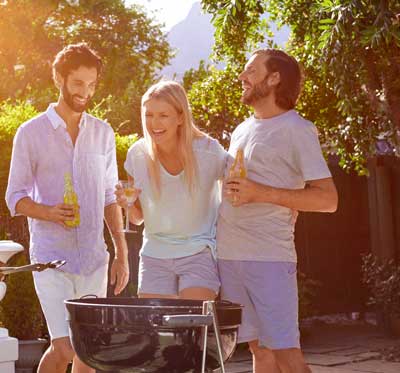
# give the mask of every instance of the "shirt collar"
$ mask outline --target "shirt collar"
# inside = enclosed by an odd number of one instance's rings
[[[60,126],[66,128],[66,123],[56,111],[55,109],[56,103],[51,103],[48,108],[46,112],[46,114],[53,128],[56,129]],[[79,128],[83,128],[86,126],[87,120],[87,116],[86,112],[82,112],[81,120],[79,124]]]

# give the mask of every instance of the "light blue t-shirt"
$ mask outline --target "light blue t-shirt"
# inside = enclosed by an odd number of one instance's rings
[[[176,176],[169,174],[160,164],[160,173],[161,191],[160,196],[156,197],[151,184],[147,167],[147,153],[144,138],[132,145],[128,152],[125,164],[125,170],[134,178],[136,187],[142,190],[139,198],[142,208],[145,227],[141,255],[159,258],[177,258],[196,254],[208,246],[215,252],[216,228],[217,211],[220,203],[220,181],[223,177],[227,154],[217,140],[209,137],[202,137],[193,141],[193,149],[198,169],[198,181],[191,196],[183,172]]]

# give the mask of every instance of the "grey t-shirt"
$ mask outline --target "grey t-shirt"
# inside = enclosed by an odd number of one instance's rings
[[[304,189],[306,181],[329,178],[331,174],[323,157],[318,138],[317,130],[312,123],[304,119],[293,109],[278,116],[268,119],[258,119],[251,117],[239,125],[232,134],[229,156],[226,171],[230,168],[238,148],[243,148],[248,178],[262,184],[280,188],[293,189]],[[217,248],[218,258],[229,260],[275,261],[297,262],[294,244],[294,226],[291,209],[267,203],[250,203],[235,208],[224,198],[220,208],[217,226]]]

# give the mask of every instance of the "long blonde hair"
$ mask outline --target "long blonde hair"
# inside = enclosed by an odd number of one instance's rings
[[[161,195],[160,168],[160,163],[157,146],[152,140],[146,126],[144,104],[151,99],[155,98],[164,101],[175,108],[178,114],[182,115],[183,123],[177,128],[178,142],[178,153],[183,166],[184,176],[190,192],[192,195],[197,179],[197,163],[193,151],[193,140],[207,135],[198,129],[194,124],[191,111],[185,90],[180,84],[174,81],[168,81],[164,80],[152,85],[145,93],[142,98],[141,105],[142,126],[148,155],[147,160],[148,169],[152,186],[157,196]]]

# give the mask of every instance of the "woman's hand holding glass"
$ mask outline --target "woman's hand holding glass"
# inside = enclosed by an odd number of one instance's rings
[[[129,219],[129,211],[136,201],[141,191],[141,190],[134,187],[134,182],[133,178],[128,180],[120,180],[116,187],[115,193],[117,200],[118,205],[125,210],[126,218],[126,222],[124,232],[127,233],[134,233],[135,231],[130,230]]]

